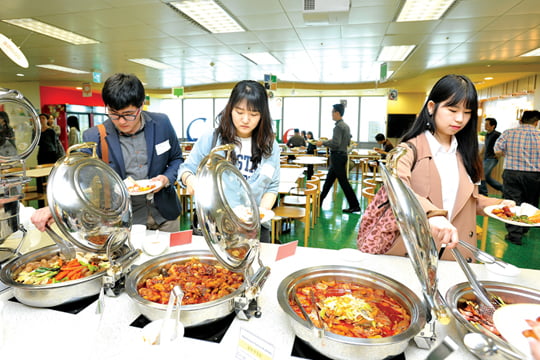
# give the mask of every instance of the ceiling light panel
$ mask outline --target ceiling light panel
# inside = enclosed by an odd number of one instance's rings
[[[212,33],[244,32],[245,30],[240,24],[219,5],[214,0],[186,0],[182,1],[174,1],[167,3],[171,6],[178,10],[191,19]]]
[[[540,48],[538,48],[536,49],[521,55],[519,55],[523,57],[534,56],[540,56]]]
[[[86,71],[67,67],[51,64],[42,64],[40,65],[36,65],[36,67],[38,67],[53,70],[65,72],[76,74],[85,74],[90,72]]]
[[[280,65],[281,63],[274,56],[267,52],[260,52],[258,53],[244,53],[240,54],[242,55],[258,65]]]
[[[97,44],[99,41],[82,36],[74,33],[48,24],[29,18],[22,18],[18,19],[14,19],[2,20],[4,22],[36,32],[40,34],[55,38],[75,45]]]
[[[448,9],[456,0],[407,0],[403,6],[401,11],[396,21],[397,22],[424,21],[440,19]]]
[[[385,46],[382,50],[377,60],[381,62],[388,61],[404,61],[414,49],[417,45],[403,45],[401,46]]]
[[[146,58],[136,58],[132,59],[127,59],[132,62],[133,62],[149,67],[160,70],[163,70],[172,68],[173,67],[169,65],[152,59]]]

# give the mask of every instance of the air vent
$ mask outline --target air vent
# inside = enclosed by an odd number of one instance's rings
[[[306,25],[316,25],[339,24],[344,24],[348,23],[348,19],[351,6],[351,0],[304,0],[304,4],[303,17]]]

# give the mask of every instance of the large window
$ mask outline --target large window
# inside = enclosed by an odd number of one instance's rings
[[[174,128],[178,138],[182,138],[184,136],[182,130],[182,99],[152,99],[148,108],[149,111],[156,112],[165,113],[169,118]]]
[[[207,99],[184,99],[183,126],[183,133],[185,138],[190,141],[193,141],[199,138],[204,132],[213,127],[213,121],[214,115],[213,111],[214,107],[212,98]]]
[[[283,103],[282,133],[285,133],[289,129],[299,128],[300,130],[311,131],[313,132],[315,138],[318,138],[319,132],[318,126],[319,120],[319,97],[285,97]],[[293,131],[288,131],[291,136]]]
[[[360,142],[375,142],[374,138],[377,133],[381,133],[385,134],[386,130],[387,105],[387,101],[386,97],[360,97],[360,119],[359,136],[358,138]]]

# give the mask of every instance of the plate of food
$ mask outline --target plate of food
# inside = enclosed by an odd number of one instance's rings
[[[522,203],[521,206],[510,207],[506,206],[496,205],[489,206],[484,209],[485,214],[491,217],[509,224],[527,227],[540,227],[540,210],[532,205],[526,203]]]
[[[243,221],[248,222],[253,222],[253,213],[252,209],[243,205],[239,205],[233,208],[234,213]],[[259,207],[260,223],[264,223],[271,220],[275,215],[273,211],[269,210]]]
[[[259,207],[259,211],[261,219],[260,220],[261,223],[264,223],[270,221],[275,215],[275,213],[271,210],[266,209],[261,207]]]
[[[133,196],[144,195],[154,191],[160,184],[159,180],[158,182],[147,179],[143,180],[130,180],[126,179],[124,181],[127,187],[129,194]]]
[[[532,359],[529,342],[529,338],[535,339],[540,341],[540,304],[510,304],[497,309],[493,315],[493,320],[496,327],[505,340],[529,358],[527,359]]]

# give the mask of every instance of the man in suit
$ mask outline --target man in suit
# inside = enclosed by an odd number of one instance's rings
[[[146,225],[150,229],[157,229],[169,232],[179,231],[179,216],[181,208],[174,186],[179,166],[184,161],[175,131],[169,119],[165,114],[141,111],[145,98],[145,90],[139,79],[134,75],[118,73],[108,78],[104,84],[102,98],[107,108],[108,118],[104,123],[86,130],[83,135],[83,142],[97,142],[97,155],[107,163],[124,179],[131,176],[134,180],[150,179],[160,184],[153,192],[153,196],[132,196],[133,223]]]

